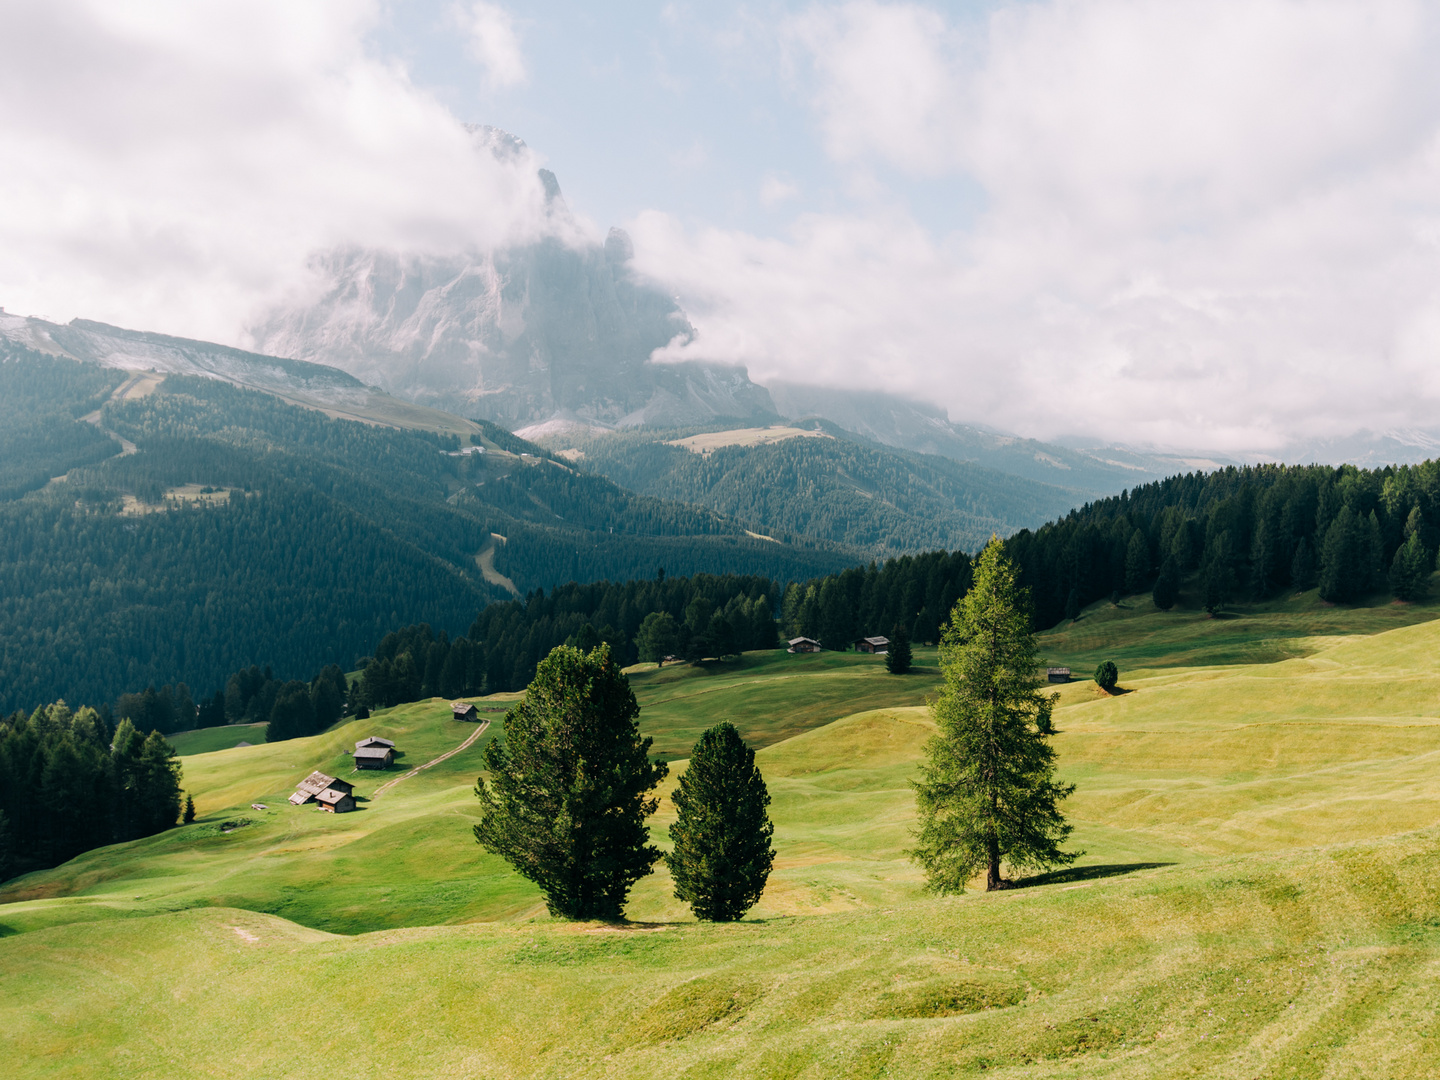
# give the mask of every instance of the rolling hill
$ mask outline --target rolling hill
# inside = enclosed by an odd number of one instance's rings
[[[392,733],[407,755],[388,780],[460,743],[474,728],[446,719],[441,701],[401,707],[307,740],[187,756],[185,772],[203,808],[200,822],[11,882],[0,895],[0,1012],[17,1076],[64,1076],[124,1069],[158,1076],[183,1065],[218,1076],[291,1075],[319,1055],[357,1075],[438,1076],[844,1075],[849,1076],[1431,1076],[1440,1062],[1434,974],[1440,955],[1435,759],[1440,747],[1432,656],[1440,638],[1436,604],[1332,609],[1308,594],[1211,620],[1195,609],[1158,612],[1137,600],[1093,607],[1073,628],[1041,638],[1048,656],[1078,668],[1100,655],[1121,658],[1123,694],[1103,695],[1086,680],[1060,688],[1056,742],[1063,776],[1079,785],[1069,806],[1082,861],[1008,892],[931,899],[903,853],[914,806],[908,786],[930,724],[916,699],[935,684],[929,653],[915,679],[888,677],[874,657],[753,655],[730,668],[634,670],[643,730],[680,752],[698,724],[729,715],[763,748],[757,758],[772,792],[780,858],[761,906],[739,925],[696,925],[657,874],[636,888],[626,925],[568,924],[547,918],[533,889],[478,850],[469,835],[479,744],[378,794],[367,776],[361,813],[337,817],[295,807],[250,812],[249,801],[273,801],[310,768],[331,765],[356,733]],[[221,987],[229,1004],[203,1025],[193,1015]]]

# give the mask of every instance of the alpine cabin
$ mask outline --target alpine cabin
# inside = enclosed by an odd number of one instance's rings
[[[787,653],[815,653],[821,651],[821,643],[817,640],[806,637],[797,637],[788,641]]]
[[[888,652],[889,638],[882,636],[871,636],[858,639],[853,643],[857,652],[873,654],[883,654]]]

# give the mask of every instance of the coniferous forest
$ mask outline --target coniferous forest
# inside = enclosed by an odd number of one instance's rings
[[[148,396],[106,402],[125,374],[5,345],[0,370],[0,480],[0,709],[31,708],[45,701],[99,702],[183,682],[196,695],[211,695],[237,670],[269,662],[280,679],[312,678],[326,664],[352,665],[393,628],[420,623],[461,635],[486,602],[572,580],[647,578],[663,565],[678,573],[763,573],[783,578],[809,576],[853,561],[854,555],[834,545],[778,544],[752,538],[737,524],[709,511],[623,491],[608,480],[578,471],[488,424],[463,454],[457,438],[344,421],[211,379],[170,377]],[[487,582],[477,556],[489,547],[494,576]],[[54,437],[35,438],[37,423]]]

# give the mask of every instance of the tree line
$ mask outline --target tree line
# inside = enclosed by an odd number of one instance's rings
[[[112,729],[100,712],[88,707],[73,711],[61,701],[30,713],[18,712],[0,719],[0,879],[61,864],[90,848],[151,835],[174,825],[180,813],[181,769],[173,748],[158,731],[146,736],[127,719]]]

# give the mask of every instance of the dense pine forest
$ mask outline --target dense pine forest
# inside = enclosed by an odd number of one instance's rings
[[[498,428],[485,424],[463,449],[457,438],[339,420],[215,380],[171,376],[148,396],[106,402],[125,374],[4,345],[0,362],[0,399],[7,419],[0,436],[0,709],[31,708],[45,701],[99,702],[181,682],[206,697],[242,668],[269,661],[281,680],[308,679],[328,663],[350,666],[395,627],[422,623],[460,635],[487,602],[569,581],[649,577],[662,565],[678,573],[762,573],[784,579],[811,576],[853,562],[855,554],[833,545],[784,545],[753,539],[740,525],[709,511],[628,493],[602,477],[580,473]],[[476,557],[489,547],[494,576],[487,582]]]
[[[174,825],[180,815],[180,767],[172,748],[157,731],[147,737],[126,719],[112,730],[104,715],[86,707],[74,712],[62,703],[0,718],[0,878],[60,864],[93,847],[149,835]]]

